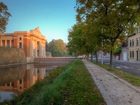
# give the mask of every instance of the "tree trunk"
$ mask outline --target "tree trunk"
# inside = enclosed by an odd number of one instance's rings
[[[110,65],[112,65],[112,49],[110,52]]]
[[[111,46],[110,57],[110,64],[112,67],[112,63],[113,53],[112,48]]]
[[[98,63],[98,55],[96,50],[95,54],[96,58],[96,63]]]
[[[89,54],[86,55],[86,60],[90,59],[89,58]]]
[[[91,62],[93,62],[93,53],[91,53]]]

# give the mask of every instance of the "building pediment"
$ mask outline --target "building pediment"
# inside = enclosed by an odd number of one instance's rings
[[[39,36],[43,36],[39,28],[39,27],[36,28],[30,31],[31,33]]]

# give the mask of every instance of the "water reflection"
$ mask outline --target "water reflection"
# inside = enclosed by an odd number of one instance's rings
[[[44,67],[39,67],[37,68],[33,66],[35,65],[25,65],[16,67],[11,68],[7,68],[3,69],[0,68],[0,102],[5,101],[3,100],[8,100],[12,99],[13,95],[18,95],[22,93],[22,92],[30,87],[38,81],[42,80],[46,75],[46,69],[45,65]]]

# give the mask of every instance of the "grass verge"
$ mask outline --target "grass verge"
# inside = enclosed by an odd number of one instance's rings
[[[106,104],[103,99],[95,84],[94,84],[92,79],[90,75],[86,69],[84,65],[80,60],[76,60],[66,66],[62,68],[57,69],[51,72],[47,78],[42,81],[38,83],[24,93],[20,96],[14,101],[8,104],[4,104],[7,105],[106,105]]]
[[[96,64],[101,67],[102,67],[106,70],[113,73],[114,74],[123,79],[127,81],[131,84],[135,86],[138,86],[139,88],[140,84],[140,77],[129,73],[117,68],[113,67],[109,66],[111,65],[101,64]]]

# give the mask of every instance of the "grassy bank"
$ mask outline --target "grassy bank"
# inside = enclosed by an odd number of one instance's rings
[[[62,68],[59,68],[51,72],[43,81],[38,83],[30,89],[28,90],[22,95],[10,104],[8,105],[105,105],[105,103],[103,99],[95,85],[92,80],[90,75],[86,69],[84,65],[81,61],[77,60],[73,62]]]
[[[140,77],[129,73],[117,68],[113,67],[109,66],[111,65],[101,64],[96,64],[104,68],[108,71],[111,72],[121,78],[127,81],[133,85],[138,86],[140,86]]]

